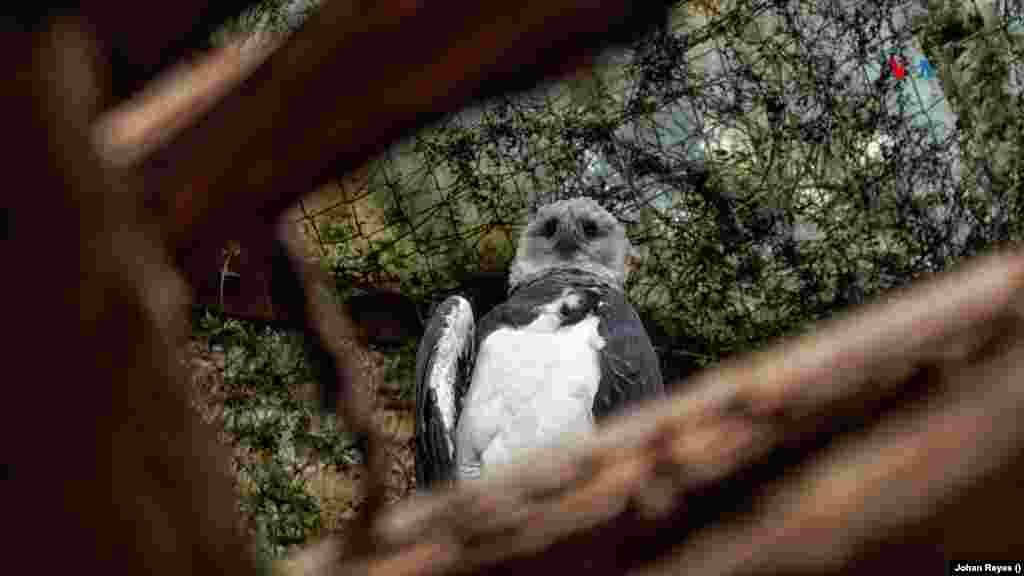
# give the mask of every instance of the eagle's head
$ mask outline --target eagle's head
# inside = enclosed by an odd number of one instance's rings
[[[513,289],[524,281],[554,270],[579,269],[598,275],[614,285],[621,287],[625,281],[627,273],[626,260],[634,253],[623,225],[591,198],[580,197],[556,202],[540,207],[523,230],[511,269],[509,283]]]

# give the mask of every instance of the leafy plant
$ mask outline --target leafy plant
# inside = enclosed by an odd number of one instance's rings
[[[305,359],[301,335],[258,327],[246,322],[223,318],[208,312],[201,319],[195,332],[220,339],[224,348],[223,383],[212,397],[202,401],[219,405],[218,418],[224,442],[233,448],[233,466],[236,473],[240,496],[240,509],[264,551],[272,557],[279,557],[292,546],[304,542],[324,527],[322,504],[310,489],[309,481],[322,467],[347,468],[354,464],[353,439],[330,424],[314,429],[311,425],[317,410],[315,402],[300,395],[301,386],[313,381],[313,373]]]

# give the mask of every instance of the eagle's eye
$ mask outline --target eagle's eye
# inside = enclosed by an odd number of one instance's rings
[[[592,220],[587,219],[583,221],[581,225],[584,235],[589,238],[592,238],[598,235],[599,229],[596,223]]]
[[[546,220],[540,230],[540,234],[545,237],[552,237],[556,233],[557,227],[557,221],[553,218],[549,218],[551,219]]]

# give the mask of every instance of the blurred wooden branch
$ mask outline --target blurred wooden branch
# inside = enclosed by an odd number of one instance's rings
[[[347,358],[342,343],[357,332],[352,319],[330,300],[323,297],[329,284],[317,265],[306,261],[300,239],[291,228],[282,223],[279,227],[279,236],[288,252],[288,264],[293,270],[291,285],[283,287],[291,309],[298,316],[303,316],[308,336],[314,339],[314,353],[322,356],[318,361],[333,368],[334,375],[322,375],[321,386],[335,386],[338,392],[337,410],[350,431],[366,439],[368,470],[361,485],[363,499],[358,524],[349,542],[352,554],[366,555],[374,551],[371,526],[385,504],[387,476],[392,466],[386,447],[387,442],[374,417],[374,400],[364,379]]]
[[[218,0],[214,2],[199,0],[181,0],[171,3],[127,3],[101,0],[85,3],[81,13],[95,29],[102,49],[110,58],[113,103],[129,96],[155,77],[163,70],[189,55],[190,51],[205,44],[211,33],[227,20],[257,2],[253,0]]]
[[[307,574],[335,574],[358,568],[381,574],[502,573],[584,567],[588,573],[618,574],[646,566],[644,573],[851,573],[869,568],[913,567],[915,572],[944,570],[947,558],[996,558],[1008,550],[1024,550],[1024,534],[1013,526],[1024,506],[1019,496],[1024,446],[1024,390],[1017,375],[1024,369],[1023,254],[1004,253],[989,256],[820,328],[813,333],[699,376],[688,392],[621,418],[584,445],[537,455],[497,479],[402,503],[377,523],[378,545],[389,551],[359,564],[339,566],[331,561],[333,543],[326,540],[292,561]]]
[[[473,98],[533,86],[547,76],[571,71],[608,44],[665,17],[666,2],[555,0],[526,6],[498,3],[329,2],[234,90],[168,143],[147,156],[140,166],[149,193],[164,204],[156,206],[166,220],[172,248],[248,235],[244,231],[273,221],[282,211],[327,178],[358,167],[397,140],[441,115],[457,110]],[[231,210],[240,204],[250,207],[243,218]],[[215,83],[207,88],[212,92],[228,92]]]
[[[18,521],[6,523],[5,547],[37,570],[107,574],[252,574],[254,551],[240,530],[226,453],[189,403],[185,371],[176,354],[186,335],[184,285],[168,263],[156,223],[141,209],[138,182],[132,173],[111,168],[93,151],[89,124],[104,106],[103,63],[95,38],[78,18],[61,17],[40,32],[3,35],[3,63],[19,78],[2,92],[12,118],[10,135],[17,141],[10,166],[18,182],[32,182],[31,190],[4,196],[4,213],[9,225],[2,245],[4,261],[25,276],[2,283],[19,335],[6,341],[11,373],[17,375],[4,386],[3,455],[7,476],[2,493],[5,515]]]
[[[171,66],[139,93],[100,116],[94,127],[94,136],[98,148],[106,160],[120,166],[133,166],[196,122],[233,89],[269,55],[273,45],[244,51],[240,42],[213,51],[188,62]]]

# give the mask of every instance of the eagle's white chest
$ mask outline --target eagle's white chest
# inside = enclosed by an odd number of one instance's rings
[[[599,350],[605,345],[598,332],[599,318],[592,315],[571,326],[561,327],[557,311],[562,304],[578,304],[569,294],[550,304],[536,320],[522,329],[502,328],[492,333],[481,343],[470,387],[459,419],[456,446],[459,476],[463,478],[480,476],[482,468],[487,469],[499,463],[508,461],[524,451],[550,444],[571,434],[585,434],[593,429],[592,405],[600,380]]]

